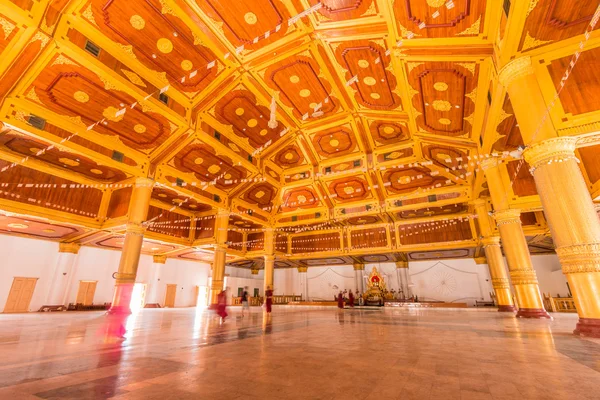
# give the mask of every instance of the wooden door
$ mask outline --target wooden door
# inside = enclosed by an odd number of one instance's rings
[[[200,291],[200,290],[199,286],[195,286],[195,289],[193,303],[193,307],[196,307],[198,303],[198,299]]]
[[[30,303],[38,278],[21,278],[15,277],[4,309],[4,313],[19,312],[28,312]]]
[[[165,298],[164,307],[167,307],[174,308],[175,304],[175,300],[176,294],[177,285],[175,284],[167,284],[167,288]]]
[[[93,304],[93,300],[97,284],[97,281],[80,281],[76,302],[76,304],[91,305]]]

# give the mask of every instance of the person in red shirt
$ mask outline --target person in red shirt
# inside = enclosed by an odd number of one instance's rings
[[[271,313],[273,297],[273,291],[270,286],[267,286],[267,290],[265,292],[266,302],[265,300],[266,310],[267,313]]]
[[[350,289],[349,294],[349,304],[352,309],[354,306],[354,295],[352,291]]]
[[[226,311],[227,292],[227,288],[218,294],[217,301],[217,314],[221,317],[221,321],[225,323],[225,320],[228,315]]]
[[[343,309],[344,307],[344,303],[342,291],[340,291],[337,298],[337,304],[338,308]]]

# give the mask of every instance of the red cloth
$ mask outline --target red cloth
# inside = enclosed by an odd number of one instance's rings
[[[337,303],[338,308],[339,308],[343,309],[344,307],[343,301],[343,297],[342,293],[339,293],[337,299]]]
[[[225,319],[228,315],[226,311],[226,293],[227,292],[224,291],[220,292],[217,298],[217,313],[221,318]]]
[[[352,292],[350,290],[349,295],[349,303],[350,307],[354,307],[354,296]]]
[[[272,290],[268,290],[265,292],[266,300],[266,312],[269,313],[271,312],[272,304],[272,300],[273,292]]]

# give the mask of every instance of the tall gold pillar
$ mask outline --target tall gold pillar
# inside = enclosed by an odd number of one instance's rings
[[[495,211],[493,216],[496,221],[507,260],[511,281],[515,290],[519,307],[516,317],[529,318],[551,318],[544,307],[535,271],[533,268],[527,244],[521,225],[520,210],[516,209],[510,209],[505,190],[498,166],[499,162],[497,158],[490,158],[481,163],[486,176]]]
[[[529,163],[552,235],[563,272],[567,278],[575,303],[580,318],[574,333],[594,337],[600,337],[600,222],[590,195],[575,156],[576,140],[570,137],[548,139],[529,146],[524,153],[525,160]]]
[[[409,265],[408,261],[395,261],[397,276],[400,282],[400,289],[402,292],[402,298],[410,298],[409,276],[408,271]]]
[[[214,230],[215,247],[214,256],[214,260],[212,266],[211,291],[210,294],[210,305],[216,305],[218,301],[218,295],[224,288],[225,271],[226,261],[226,247],[229,219],[229,212],[226,210],[220,209],[217,214],[215,219]]]
[[[264,233],[264,253],[265,251],[264,260],[264,292],[268,289],[274,290],[273,281],[274,283],[274,272],[275,250],[275,240],[274,233],[272,229],[267,229]]]
[[[150,179],[144,178],[137,178],[133,188],[130,200],[128,214],[128,220],[123,248],[118,271],[115,276],[116,280],[113,301],[109,313],[127,314],[131,313],[130,307],[131,297],[136,278],[140,255],[143,243],[145,228],[142,224],[146,220],[152,191],[154,182]]]
[[[364,264],[359,263],[355,263],[353,264],[353,268],[355,275],[355,290],[356,290],[360,293],[364,293],[364,277],[363,279],[364,271],[365,269]]]
[[[512,298],[508,276],[500,246],[500,238],[493,235],[493,231],[491,226],[485,199],[478,199],[473,202],[482,238],[481,242],[484,248],[487,262],[498,306],[498,311],[503,312],[512,312],[517,311]]]

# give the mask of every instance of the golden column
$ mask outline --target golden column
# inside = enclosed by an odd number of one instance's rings
[[[520,210],[509,208],[508,200],[499,169],[499,160],[495,157],[484,160],[482,167],[486,175],[493,205],[495,210],[493,216],[497,223],[509,269],[511,281],[514,287],[519,307],[516,317],[531,318],[551,318],[545,309],[539,288],[536,274],[533,268],[527,244],[521,225]]]
[[[118,271],[115,275],[116,280],[113,301],[109,313],[127,314],[131,314],[130,305],[131,297],[136,278],[140,255],[143,243],[145,228],[143,224],[147,217],[151,195],[154,183],[151,179],[145,178],[137,178],[134,184],[129,204],[128,215],[125,238]]]
[[[493,287],[495,293],[499,312],[512,312],[517,311],[512,298],[508,276],[500,246],[500,237],[493,235],[492,227],[488,213],[486,200],[478,199],[473,202],[482,238],[481,242],[484,249]]]
[[[355,274],[355,286],[359,293],[363,293],[364,291],[364,283],[363,285],[364,277],[363,279],[364,271],[365,269],[364,264],[359,263],[355,263],[354,262],[353,267]]]
[[[219,209],[215,217],[214,232],[215,245],[214,260],[212,264],[211,293],[210,291],[210,305],[216,305],[218,301],[218,295],[224,288],[224,284],[226,260],[227,239],[229,220],[229,212],[223,209]]]
[[[524,157],[531,167],[535,182],[552,235],[558,256],[572,292],[577,310],[580,318],[574,333],[594,337],[600,337],[600,222],[575,155],[576,139],[568,137],[546,140],[529,146],[524,153]]]
[[[550,119],[546,114],[547,107],[537,81],[530,57],[522,57],[509,62],[499,73],[500,83],[507,88],[526,148],[524,158],[529,163],[549,226],[554,240],[558,256],[572,292],[580,319],[574,333],[594,337],[600,337],[600,223],[575,156],[576,140],[570,137],[559,137]]]
[[[397,274],[398,278],[400,282],[400,289],[404,298],[410,298],[410,291],[408,277],[409,277],[408,272],[408,261],[398,261],[395,262]]]
[[[274,231],[271,229],[267,229],[264,233],[264,253],[265,251],[264,259],[264,290],[265,292],[269,286],[274,291],[273,281],[274,283],[274,271],[275,249],[275,244]]]

